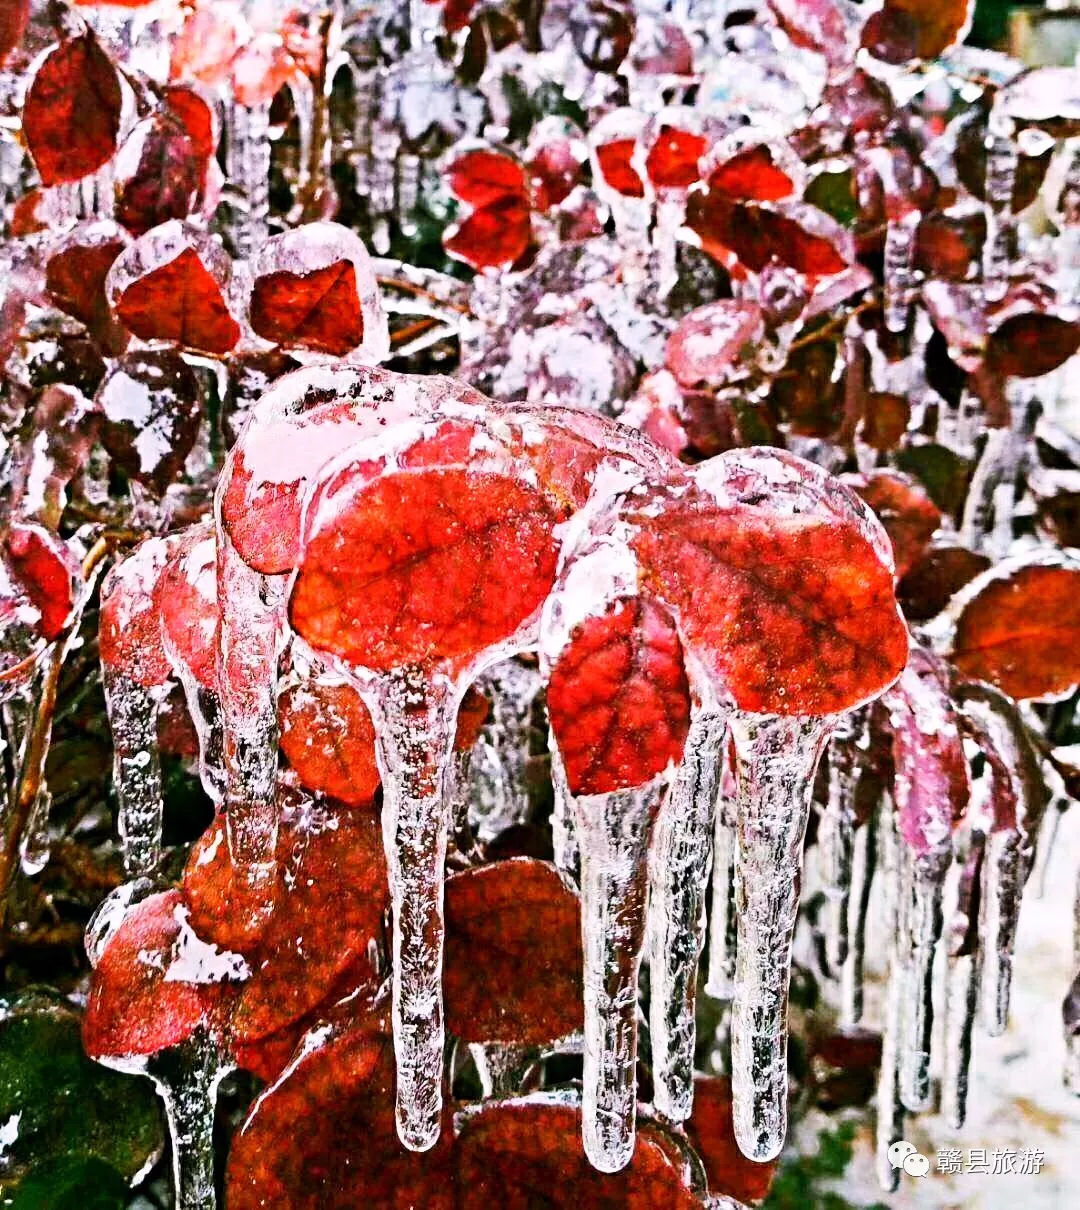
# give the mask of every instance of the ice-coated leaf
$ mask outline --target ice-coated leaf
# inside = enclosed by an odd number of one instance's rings
[[[121,86],[115,67],[91,32],[60,43],[41,64],[29,89],[23,111],[23,132],[44,185],[51,186],[81,179],[104,165],[116,151],[122,104]]]
[[[81,233],[77,230],[65,244],[49,258],[46,267],[46,286],[51,300],[56,307],[84,324],[96,339],[111,338],[113,325],[105,290],[105,280],[111,266],[126,246],[127,240],[119,229],[107,224],[98,224]]]
[[[673,620],[660,604],[644,597],[616,601],[605,614],[589,618],[576,627],[551,672],[547,704],[571,793],[595,794],[641,785],[680,760],[689,726],[691,700],[681,645]]]
[[[462,201],[475,208],[480,209],[511,197],[524,201],[529,197],[524,168],[509,155],[480,149],[469,151],[452,161],[446,170],[447,183],[451,191]]]
[[[990,558],[959,546],[943,546],[926,550],[919,560],[905,575],[898,586],[898,595],[906,617],[912,622],[926,621],[940,613],[959,590],[990,566]]]
[[[600,1173],[589,1164],[581,1149],[582,1111],[566,1094],[551,1094],[488,1103],[458,1118],[458,1136],[453,1147],[458,1188],[464,1191],[456,1204],[462,1210],[496,1205],[519,1210],[550,1200],[558,1189],[558,1199],[595,1210],[687,1210],[701,1205],[701,1195],[692,1187],[688,1161],[676,1143],[656,1125],[643,1121],[639,1126],[636,1149],[628,1165],[616,1173]]]
[[[900,63],[913,58],[934,59],[962,39],[970,25],[975,0],[886,0],[883,8],[874,13],[864,28],[863,43],[875,56],[892,63]]]
[[[866,397],[863,420],[859,432],[860,438],[874,449],[884,452],[894,449],[899,444],[907,430],[911,414],[909,402],[905,396],[889,392],[871,392]]]
[[[1080,323],[1066,320],[1051,314],[1029,312],[1009,316],[993,330],[987,340],[986,355],[987,368],[1001,376],[1038,377],[1055,370],[1075,354],[1080,346]]]
[[[887,470],[879,470],[852,482],[855,489],[881,521],[892,542],[898,580],[906,575],[921,557],[942,520],[940,511],[924,491],[906,476]]]
[[[161,494],[179,475],[197,439],[202,415],[200,384],[192,368],[173,350],[132,352],[114,361],[94,400],[103,414],[102,441],[116,465],[132,478]]]
[[[699,179],[699,162],[708,147],[707,139],[703,135],[671,125],[662,124],[649,150],[645,160],[646,172],[654,188],[683,190],[688,188]]]
[[[158,113],[139,125],[130,137],[131,147],[125,145],[120,159],[137,156],[131,176],[125,181],[117,199],[115,212],[117,220],[136,236],[172,219],[184,219],[194,211],[206,177],[206,155],[191,135],[181,116],[172,112],[171,107],[163,107]]]
[[[167,650],[202,687],[213,690],[217,684],[216,653],[218,625],[215,537],[204,527],[198,526],[182,534],[179,547],[166,564],[158,581],[157,606]]]
[[[20,44],[27,26],[30,10],[30,0],[8,0],[0,10],[0,64],[2,64],[7,55]]]
[[[531,235],[530,207],[521,197],[510,195],[475,210],[463,220],[448,229],[443,240],[446,252],[477,269],[513,264],[522,256],[528,246]]]
[[[110,571],[102,584],[99,629],[99,648],[102,662],[145,688],[153,688],[164,684],[170,679],[171,667],[163,648],[156,590],[161,573],[171,557],[180,548],[181,538],[174,536],[168,539],[152,538],[140,544]]]
[[[360,344],[364,336],[364,321],[357,289],[355,268],[351,261],[341,260],[330,266],[301,274],[280,271],[258,278],[253,285],[250,316],[253,331],[264,339],[290,347],[300,346],[335,355],[343,355]]]
[[[770,1188],[777,1168],[776,1160],[763,1163],[747,1159],[738,1148],[734,1133],[731,1082],[726,1077],[695,1077],[693,1111],[686,1123],[687,1136],[704,1163],[710,1193],[734,1198],[741,1202],[755,1204],[763,1200]]]
[[[970,278],[979,264],[986,239],[986,226],[985,211],[981,208],[960,213],[937,212],[923,216],[917,232],[913,266],[930,276],[960,281]]]
[[[185,921],[186,911],[180,891],[172,890],[153,895],[134,906],[110,939],[94,968],[82,1030],[83,1043],[88,1054],[96,1058],[123,1059],[154,1054],[187,1040],[199,1026],[215,1026],[222,1006],[223,985],[217,981],[194,982],[182,952],[183,939],[191,935]]]
[[[358,692],[345,682],[315,676],[286,690],[279,700],[280,745],[284,755],[304,786],[310,790],[323,792],[349,805],[371,803],[379,786],[379,774],[375,757],[375,732],[371,717]]]
[[[707,187],[710,192],[740,201],[777,201],[792,195],[795,186],[792,180],[777,164],[771,148],[764,143],[741,150],[712,169],[707,178]]]
[[[778,23],[796,45],[823,54],[831,67],[847,67],[854,57],[862,13],[858,7],[847,0],[769,0],[769,6]]]
[[[697,308],[682,318],[668,340],[665,353],[666,364],[682,387],[691,388],[704,384],[708,386],[721,386],[731,377],[738,376],[741,362],[752,363],[756,348],[764,333],[764,322],[760,306],[751,301],[742,302],[724,299]]]
[[[808,206],[791,206],[788,212],[750,203],[736,202],[711,191],[690,194],[686,222],[699,236],[706,251],[722,262],[733,257],[747,269],[758,273],[773,259],[812,278],[839,273],[848,266],[852,258],[843,252],[845,241],[843,230],[822,212]],[[809,224],[813,215],[819,216],[814,222],[815,229]]]
[[[61,634],[75,604],[77,581],[80,577],[77,563],[66,544],[56,535],[41,526],[32,524],[16,524],[9,529],[3,541],[3,555],[14,576],[16,583],[38,614],[37,629],[44,639],[51,641]],[[0,599],[0,624],[4,622],[5,605]]]
[[[503,1043],[526,1046],[550,1043],[582,1028],[582,958],[579,898],[566,886],[555,869],[544,862],[521,858],[469,869],[448,878],[445,891],[446,945],[444,960],[444,990],[447,1031],[466,1042]]]
[[[112,300],[117,317],[135,335],[145,340],[169,341],[193,349],[219,354],[227,353],[239,340],[241,332],[224,299],[220,282],[204,263],[194,246],[181,246],[175,257],[149,269],[113,295]],[[117,271],[132,253],[140,250],[138,243],[114,264],[109,283],[114,282]],[[143,238],[151,241],[156,229]]]
[[[89,1059],[82,1048],[79,1014],[70,1002],[47,991],[28,991],[0,1004],[0,1120],[17,1123],[17,1129],[4,1146],[3,1179],[5,1197],[14,1206],[53,1206],[53,1201],[33,1201],[36,1192],[49,1197],[63,1184],[58,1178],[51,1190],[47,1179],[67,1162],[98,1164],[104,1174],[127,1185],[161,1149],[163,1138],[161,1119],[150,1084],[113,1072]]]
[[[635,139],[616,139],[598,146],[595,152],[599,168],[604,181],[608,186],[624,197],[643,198],[645,194],[644,183],[631,162],[636,146]]]
[[[230,1037],[233,1046],[245,1046],[276,1033],[305,1017],[345,983],[373,989],[377,982],[371,943],[381,937],[383,916],[389,898],[379,822],[372,811],[327,804],[312,807],[301,800],[286,806],[279,831],[278,858],[284,872],[270,918],[254,945],[242,932],[243,882],[235,877],[221,822],[216,822],[195,846],[185,869],[183,889],[191,910],[192,924],[201,937],[245,955],[253,975],[242,985],[232,1014]]]
[[[1080,681],[1080,570],[1076,566],[1025,564],[1022,559],[988,571],[971,582],[958,599],[955,634],[951,644],[951,660],[966,677],[988,681],[1016,699],[1040,698],[1065,692]]]
[[[655,522],[644,516],[635,546],[649,585],[679,612],[684,639],[743,711],[808,715],[844,710],[879,691],[897,675],[907,659],[907,633],[894,602],[891,573],[863,535],[852,524],[812,516],[772,515],[768,509],[739,505],[725,511],[691,492],[675,500]]]
[[[335,514],[308,543],[290,602],[291,623],[314,647],[366,668],[389,670],[403,665],[466,658],[511,635],[540,605],[554,580],[556,545],[551,531],[556,520],[547,498],[526,483],[505,475],[449,467],[385,475],[371,483],[346,483],[333,490]]]

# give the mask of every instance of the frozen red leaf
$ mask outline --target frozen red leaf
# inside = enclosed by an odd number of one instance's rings
[[[905,575],[916,563],[929,544],[930,539],[941,523],[941,512],[921,487],[908,477],[896,472],[883,470],[873,472],[852,485],[883,523],[892,543],[898,579]]]
[[[447,879],[445,893],[446,944],[443,982],[447,1031],[466,1042],[500,1042],[529,1046],[552,1042],[582,1028],[583,996],[580,903],[551,865],[523,858],[465,870]]]
[[[913,58],[934,59],[964,37],[970,23],[975,0],[885,0],[884,7],[871,17],[864,30],[863,44],[876,56],[894,64]]]
[[[635,1151],[628,1165],[619,1172],[606,1174],[593,1169],[581,1147],[582,1109],[556,1094],[486,1104],[462,1117],[454,1152],[458,1188],[464,1192],[455,1205],[461,1210],[498,1206],[504,1210],[526,1210],[558,1199],[558,1203],[587,1207],[591,1210],[688,1210],[701,1206],[701,1196],[690,1187],[688,1161],[676,1142],[656,1125],[639,1119]]]
[[[739,1149],[734,1136],[731,1084],[727,1078],[698,1076],[694,1081],[694,1099],[692,1113],[686,1124],[687,1136],[704,1163],[710,1192],[715,1195],[732,1197],[741,1202],[755,1204],[763,1200],[770,1189],[778,1162],[759,1163],[746,1158]]]
[[[279,699],[280,743],[282,751],[304,786],[310,790],[323,792],[349,805],[371,803],[381,782],[375,758],[375,733],[371,717],[358,692],[348,684],[315,677],[289,689]]]
[[[465,659],[512,635],[541,604],[553,582],[557,548],[552,531],[556,518],[546,497],[530,485],[505,475],[450,467],[385,475],[373,482],[327,486],[335,499],[334,515],[309,541],[289,605],[292,624],[312,645],[359,666],[384,671],[409,664]]]
[[[46,266],[46,285],[52,302],[62,311],[83,323],[94,336],[109,335],[113,325],[105,292],[105,280],[109,270],[126,245],[126,240],[118,229],[111,238],[105,229],[100,229],[102,237],[96,238],[95,232],[88,232],[85,241],[76,238],[51,256]]]
[[[226,1200],[230,1210],[352,1210],[356,1207],[422,1207],[426,1210],[460,1210],[461,1203],[451,1169],[452,1139],[447,1127],[435,1148],[419,1155],[400,1146],[394,1123],[394,1054],[388,1024],[372,1012],[355,1021],[324,1026],[318,1044],[307,1049],[256,1102],[232,1141],[226,1177]]]
[[[986,237],[985,211],[981,208],[961,214],[935,213],[924,216],[919,225],[916,241],[915,266],[928,275],[960,281],[970,278],[979,262]]]
[[[770,261],[775,260],[811,277],[824,276],[841,272],[849,263],[841,253],[837,239],[813,231],[798,218],[754,204],[736,202],[707,190],[690,196],[687,218],[688,224],[699,236],[706,251],[723,262],[731,255],[749,270],[759,273]],[[825,219],[823,212],[815,212]]]
[[[853,59],[861,12],[856,6],[844,0],[769,0],[769,7],[780,25],[795,45],[823,54],[831,67],[847,67]]]
[[[165,566],[158,582],[157,602],[166,649],[201,687],[213,690],[217,686],[216,651],[218,623],[216,568],[216,546],[213,534],[202,526],[184,534],[179,548]]]
[[[645,597],[616,602],[604,615],[592,617],[576,627],[551,673],[548,691],[548,709],[571,791],[576,794],[600,793],[641,785],[681,759],[689,724],[691,702],[682,649],[673,620],[661,606]]]
[[[7,55],[21,43],[28,22],[30,10],[30,0],[8,0],[0,9],[0,64],[2,64]]]
[[[169,350],[148,350],[129,354],[114,361],[94,399],[103,416],[102,442],[116,465],[129,477],[161,493],[176,480],[197,440],[202,413],[200,384],[193,370],[176,352]]]
[[[534,151],[527,164],[530,185],[535,206],[541,211],[546,210],[563,202],[583,177],[583,156],[577,148],[581,145],[567,138],[549,140]]]
[[[772,150],[762,143],[741,151],[717,166],[709,175],[707,183],[709,191],[736,200],[759,201],[775,201],[791,196],[794,186],[791,178],[775,164]]]
[[[274,272],[258,278],[253,285],[250,309],[251,326],[257,335],[274,343],[291,347],[301,347],[341,357],[362,343],[364,335],[364,320],[357,288],[355,267],[350,260],[340,260],[329,266],[304,273]]]
[[[18,584],[40,616],[37,628],[42,638],[50,642],[61,634],[75,604],[77,582],[80,577],[78,565],[67,546],[58,536],[38,525],[21,523],[11,526],[4,539],[3,552]]]
[[[467,152],[453,161],[447,170],[448,187],[458,198],[473,207],[479,209],[510,198],[527,201],[528,191],[525,174],[521,165],[509,155],[480,149]]]
[[[893,393],[873,392],[867,395],[860,433],[862,440],[878,451],[886,452],[895,448],[900,442],[907,430],[911,414],[909,402],[905,396]]]
[[[83,1028],[83,1043],[88,1054],[97,1058],[151,1055],[182,1042],[200,1026],[211,1024],[223,993],[221,983],[196,983],[185,980],[180,964],[184,936],[190,936],[181,892],[172,890],[148,897],[132,908],[108,943],[92,975]]]
[[[1072,566],[1023,565],[984,573],[965,589],[963,606],[958,615],[951,655],[952,662],[968,678],[988,681],[1016,699],[1040,698],[1068,691],[1080,682],[1080,570]]]
[[[51,186],[82,179],[103,166],[116,151],[122,104],[120,82],[114,65],[90,32],[60,43],[41,64],[27,94],[22,116],[24,134],[44,186]]]
[[[203,263],[197,251],[191,247],[183,249],[176,258],[150,271],[127,287],[115,302],[116,315],[132,333],[144,340],[173,341],[180,345],[221,355],[232,349],[240,338],[240,329],[227,308],[219,283]]]
[[[1051,372],[1062,365],[1080,349],[1080,323],[1069,321],[1050,314],[1030,312],[1010,316],[998,325],[988,337],[986,351],[986,365],[993,373],[1005,376],[1038,377]]]
[[[644,185],[638,172],[632,165],[632,159],[636,146],[636,139],[617,139],[596,147],[596,159],[605,183],[611,188],[624,196],[642,198],[645,194]]]
[[[708,144],[705,136],[670,125],[662,125],[646,157],[646,170],[650,181],[656,188],[687,189],[699,179],[699,161],[706,151]]]
[[[194,89],[182,86],[170,85],[164,89],[163,98],[168,109],[182,125],[199,157],[208,160],[215,155],[217,141],[213,113],[209,105]]]
[[[515,196],[507,196],[492,204],[476,210],[459,223],[450,228],[444,236],[444,246],[447,252],[477,269],[511,264],[519,259],[527,249],[531,235],[530,209],[527,201]]]
[[[286,799],[278,841],[278,859],[283,871],[270,919],[254,942],[243,930],[244,883],[234,875],[221,821],[214,824],[193,849],[185,869],[183,887],[198,935],[246,955],[253,974],[242,987],[232,1017],[230,1036],[237,1047],[277,1033],[296,1022],[340,990],[343,978],[353,988],[377,984],[372,943],[381,937],[388,892],[380,826],[374,812]]]
[[[206,178],[206,157],[200,151],[182,119],[166,107],[140,124],[130,136],[130,151],[126,143],[121,159],[138,157],[131,175],[123,184],[116,201],[116,219],[135,235],[141,235],[152,228],[173,219],[183,219],[194,212]]]
[[[682,387],[691,388],[701,385],[721,386],[731,377],[746,373],[746,366],[752,364],[758,345],[764,334],[764,322],[761,309],[756,303],[724,299],[697,308],[684,316],[668,339],[665,354],[666,364]]]
[[[899,583],[897,591],[905,616],[912,622],[926,621],[940,613],[959,590],[991,565],[989,558],[959,546],[943,546],[927,550]]]
[[[99,629],[99,647],[102,662],[145,688],[153,688],[164,684],[171,678],[171,667],[163,647],[156,589],[162,571],[173,554],[180,548],[181,538],[175,536],[167,539],[154,538],[144,541],[110,571],[102,584]]]
[[[890,683],[907,661],[907,631],[896,607],[891,574],[865,536],[851,523],[812,515],[779,515],[744,504],[723,511],[689,494],[672,500],[660,518],[640,517],[641,532],[635,543],[648,585],[679,612],[684,639],[744,711],[782,714],[823,714],[850,708]]]

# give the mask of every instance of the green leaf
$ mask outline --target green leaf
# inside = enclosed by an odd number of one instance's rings
[[[0,1003],[0,1124],[13,1136],[0,1161],[0,1191],[9,1199],[15,1194],[23,1199],[22,1186],[41,1189],[50,1169],[61,1179],[61,1167],[94,1160],[114,1171],[125,1185],[148,1166],[163,1147],[162,1118],[155,1093],[147,1079],[123,1075],[93,1062],[82,1050],[79,1013],[61,995],[44,989],[36,989]],[[28,1207],[67,1206],[68,1201],[21,1201],[14,1203]],[[97,1210],[97,1204],[80,1197],[77,1210]],[[64,1190],[58,1185],[50,1196],[59,1197]]]
[[[897,467],[910,474],[921,483],[934,503],[946,514],[953,516],[958,514],[964,503],[972,469],[971,462],[943,446],[932,443],[902,449],[897,456]]]
[[[807,202],[821,209],[845,227],[853,226],[858,216],[858,206],[854,185],[854,176],[851,168],[836,172],[824,171],[820,173],[810,182],[805,191],[804,198]]]
[[[67,1157],[57,1162],[49,1161],[34,1168],[20,1184],[12,1200],[1,1203],[10,1210],[124,1210],[130,1195],[129,1184],[120,1173],[102,1160],[92,1157]]]

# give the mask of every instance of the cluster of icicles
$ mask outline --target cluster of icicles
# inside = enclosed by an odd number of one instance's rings
[[[615,1172],[630,1162],[635,1138],[638,967],[644,953],[650,966],[650,1025],[656,1109],[674,1122],[688,1118],[693,1096],[696,982],[713,870],[708,992],[731,1000],[735,1135],[744,1154],[763,1161],[779,1154],[787,1128],[786,1008],[802,849],[818,760],[837,729],[831,794],[821,827],[835,918],[830,948],[857,1018],[870,828],[857,829],[851,775],[869,702],[881,694],[898,753],[910,728],[945,727],[940,663],[919,649],[908,663],[908,636],[893,595],[892,549],[882,527],[856,495],[817,467],[775,449],[737,450],[688,469],[640,434],[592,413],[496,404],[457,381],[344,365],[295,370],[266,392],[229,457],[216,497],[216,526],[142,544],[104,584],[103,617],[114,631],[103,657],[126,866],[134,879],[159,872],[163,804],[155,725],[168,673],[107,657],[119,634],[135,635],[161,584],[163,649],[199,729],[203,783],[222,810],[232,867],[243,878],[253,934],[272,903],[277,878],[278,667],[286,645],[357,689],[374,721],[393,916],[392,994],[399,1138],[410,1150],[428,1150],[440,1135],[444,1052],[441,982],[444,868],[453,815],[449,783],[459,703],[481,673],[523,652],[539,652],[553,732],[555,862],[581,885],[585,972],[583,1146],[595,1168]],[[882,851],[897,922],[882,1093],[884,1130],[892,1105],[926,1106],[931,955],[941,930],[940,886],[950,847],[949,795],[939,786],[897,781],[895,813],[881,811]],[[170,1104],[181,1205],[207,1205],[212,1168],[183,1154],[208,1118],[222,1063],[204,1039],[192,1063],[99,1054],[100,1059],[153,1074]],[[1022,843],[1035,812],[1025,784],[1012,795],[1021,830],[992,826],[986,862],[997,887],[983,972],[999,1022],[1007,1006],[1009,946],[1030,847]],[[996,777],[1017,778],[1023,741],[989,695],[970,702]],[[969,1053],[974,957],[969,943],[950,958],[950,1030]],[[92,925],[87,949],[99,960],[134,897],[128,887]]]

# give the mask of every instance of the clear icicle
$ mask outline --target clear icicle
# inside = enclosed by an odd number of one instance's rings
[[[707,994],[715,999],[730,1000],[733,994],[737,946],[736,913],[734,904],[736,836],[728,804],[720,794],[715,819],[709,919],[709,946],[706,987]]]
[[[1007,1026],[1015,940],[1024,881],[1023,841],[1015,832],[993,831],[988,839],[983,871],[983,883],[980,907],[980,934],[984,940],[981,957],[980,986],[980,1015],[983,1026],[991,1037],[1002,1036]]]
[[[37,876],[47,866],[51,853],[50,817],[52,802],[51,794],[46,786],[42,784],[29,815],[19,848],[20,868],[29,877]]]
[[[246,259],[268,239],[269,201],[269,181],[271,165],[270,102],[265,102],[248,108],[234,101],[227,107],[225,139],[228,179],[239,194],[232,200],[236,218],[230,235],[238,257]]]
[[[125,871],[131,878],[151,874],[160,863],[162,852],[163,795],[157,731],[157,724],[161,698],[157,691],[145,688],[113,667],[103,665],[103,682],[114,753],[113,778],[119,805],[118,825]]]
[[[633,1156],[635,1137],[638,978],[646,925],[649,841],[663,788],[655,783],[645,787],[576,797],[574,803],[581,857],[582,921],[584,956],[584,1009],[583,1140],[586,1157],[601,1172],[619,1172]]]
[[[554,799],[551,821],[554,863],[559,871],[576,884],[580,885],[581,854],[572,801],[557,743],[552,735],[549,741],[551,776]]]
[[[942,892],[949,858],[936,855],[916,856],[904,846],[901,853],[900,898],[897,945],[901,980],[902,1012],[900,1036],[897,1041],[899,1094],[904,1105],[912,1113],[928,1108],[931,1092],[929,1071],[933,1013],[932,999],[934,952],[942,932]]]
[[[965,1122],[974,1022],[977,1004],[978,974],[977,936],[979,887],[985,838],[980,829],[970,834],[967,855],[961,868],[949,932],[946,962],[946,988],[943,1067],[941,1082],[941,1113],[951,1128],[959,1130]]]
[[[184,1042],[150,1057],[146,1064],[146,1073],[153,1081],[164,1103],[172,1148],[172,1161],[176,1210],[213,1210],[216,1203],[214,1176],[214,1147],[213,1132],[218,1088],[228,1069],[222,1062],[217,1046],[207,1032],[201,1028]]]
[[[901,903],[900,843],[895,812],[887,802],[879,813],[878,832],[878,848],[883,887],[882,906],[882,923],[888,946],[888,973],[882,1025],[883,1045],[876,1100],[875,1165],[880,1185],[887,1192],[895,1191],[898,1185],[898,1172],[889,1159],[888,1152],[892,1144],[903,1139],[904,1109],[899,1096],[898,1048],[901,1029],[903,986],[903,974],[899,958],[899,938]]]
[[[792,942],[798,908],[802,851],[816,766],[835,719],[734,715],[730,723],[735,752],[737,840],[736,899],[739,926],[732,1024],[732,1085],[735,1136],[741,1151],[749,1158],[762,1161],[775,1158],[783,1147],[787,1125],[787,1011]]]
[[[276,876],[277,812],[276,789],[278,754],[277,717],[277,671],[281,624],[282,583],[253,571],[239,557],[219,522],[217,539],[218,597],[220,613],[218,677],[224,744],[226,831],[230,854],[236,868],[243,871],[256,900],[268,909],[272,901],[273,881]]]
[[[986,299],[997,301],[1003,297],[1008,288],[1013,224],[1012,203],[1019,157],[1013,121],[994,107],[989,116],[986,143],[985,202],[987,222],[987,232],[983,255],[983,282]]]
[[[402,1144],[414,1151],[425,1151],[437,1142],[441,1122],[444,1031],[442,986],[444,872],[451,813],[446,785],[456,727],[458,699],[450,684],[401,671],[364,694],[375,725],[377,757],[384,790],[383,831],[393,909],[393,1019],[397,1074],[397,1127]]]
[[[523,1078],[529,1066],[536,1058],[536,1048],[499,1043],[473,1043],[468,1046],[469,1053],[474,1062],[484,1098],[511,1096],[519,1092]]]
[[[871,822],[855,830],[853,838],[850,885],[847,901],[847,951],[840,973],[840,1018],[844,1028],[857,1026],[862,1021],[864,1000],[863,987],[866,928],[876,857],[876,826]]]
[[[709,877],[713,829],[726,718],[725,713],[704,710],[695,718],[687,738],[683,761],[659,815],[650,852],[648,927],[650,991],[650,1031],[655,1108],[669,1120],[684,1121],[692,1110],[695,1042],[695,1001],[699,961],[705,935],[705,896]]]
[[[913,281],[916,238],[921,214],[916,210],[888,220],[884,248],[884,323],[889,332],[901,333],[907,330]]]
[[[841,969],[846,960],[848,949],[849,896],[855,828],[855,790],[858,764],[855,746],[858,735],[866,729],[865,716],[852,715],[844,718],[838,726],[829,750],[828,763],[828,796],[818,824],[817,847],[821,878],[826,898],[826,952],[830,969],[835,973]]]
[[[1063,1002],[1062,1013],[1066,1050],[1064,1077],[1065,1086],[1075,1095],[1080,1095],[1080,973],[1078,973]],[[1078,870],[1074,903],[1074,962],[1080,970],[1080,870]]]

